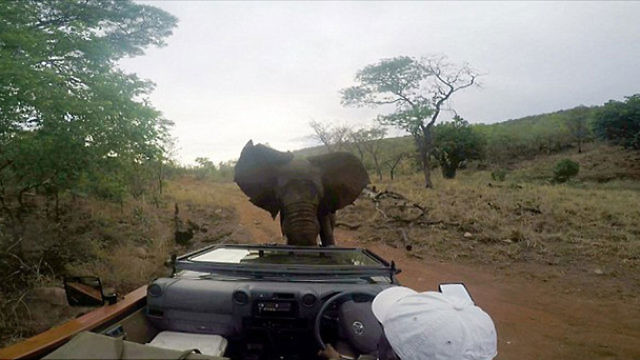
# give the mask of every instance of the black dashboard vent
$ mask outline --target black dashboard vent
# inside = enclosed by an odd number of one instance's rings
[[[147,291],[150,296],[157,297],[161,295],[162,295],[162,288],[160,285],[156,284],[153,284],[148,287]]]
[[[239,290],[235,290],[232,296],[234,301],[234,302],[241,305],[245,305],[249,303],[249,296],[246,292]]]
[[[305,294],[302,298],[302,304],[309,307],[314,305],[317,300],[317,298],[315,295],[308,293],[309,294]]]

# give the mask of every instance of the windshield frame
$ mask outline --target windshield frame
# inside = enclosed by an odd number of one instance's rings
[[[309,277],[327,279],[333,278],[337,279],[347,277],[372,277],[381,276],[390,278],[392,282],[396,282],[395,275],[400,272],[393,262],[390,263],[374,253],[366,249],[360,248],[332,247],[305,247],[285,245],[260,245],[214,244],[178,257],[174,260],[174,274],[179,271],[186,270],[215,274],[256,278],[282,279],[288,277]],[[366,256],[379,264],[377,265],[345,265],[273,264],[229,263],[206,261],[196,261],[194,258],[219,248],[242,249],[254,251],[283,251],[303,253],[339,253],[360,252],[361,255]]]

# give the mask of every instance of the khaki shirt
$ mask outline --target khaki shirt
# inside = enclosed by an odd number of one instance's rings
[[[358,359],[359,360],[377,360],[377,357],[370,355],[360,355]]]
[[[372,355],[368,355],[364,354],[366,355],[361,355],[356,359],[359,360],[377,360],[377,357]],[[339,360],[341,359],[337,359],[332,358],[328,360]]]

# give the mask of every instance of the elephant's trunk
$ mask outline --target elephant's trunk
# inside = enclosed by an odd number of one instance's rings
[[[287,243],[291,245],[316,246],[320,228],[317,217],[317,206],[312,203],[306,202],[295,202],[297,203],[288,204],[283,207],[281,215],[282,217],[282,228],[283,232],[287,238]]]

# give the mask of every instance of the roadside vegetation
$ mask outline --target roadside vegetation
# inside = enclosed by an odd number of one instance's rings
[[[395,247],[410,247],[409,254],[423,258],[452,262],[493,264],[503,266],[532,263],[546,265],[564,271],[584,273],[588,277],[610,277],[626,283],[625,294],[630,295],[640,289],[640,209],[637,205],[640,201],[640,154],[602,144],[589,144],[581,155],[570,150],[555,156],[540,156],[513,169],[504,181],[495,181],[488,170],[462,170],[453,180],[434,175],[434,184],[439,191],[425,191],[420,188],[421,178],[418,174],[405,176],[395,181],[385,180],[374,184],[378,189],[404,195],[409,202],[398,209],[398,200],[374,203],[368,199],[359,199],[354,206],[345,209],[338,217],[351,228],[357,227],[357,237],[364,242],[383,241]],[[556,158],[569,157],[582,163],[583,167],[600,170],[586,172],[563,184],[557,184],[552,179]],[[425,209],[423,217],[417,217],[413,202]],[[609,162],[620,158],[615,167],[602,167],[600,162]],[[607,182],[597,182],[601,178],[612,179]],[[621,178],[615,177],[623,173],[627,174]]]

